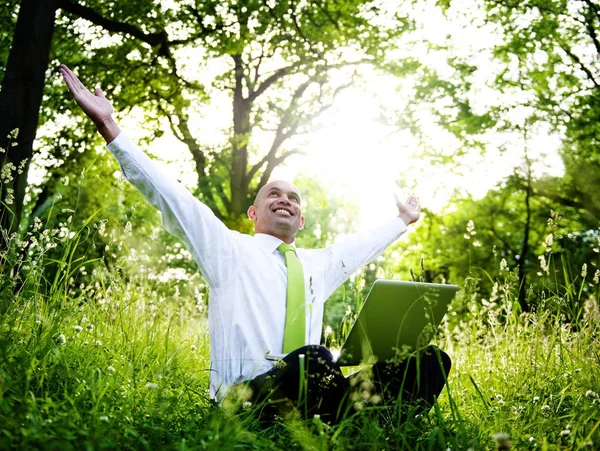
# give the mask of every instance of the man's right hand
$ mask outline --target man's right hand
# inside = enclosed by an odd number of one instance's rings
[[[112,117],[114,110],[112,105],[106,98],[103,92],[100,88],[96,88],[95,94],[91,93],[72,72],[65,64],[60,64],[59,71],[69,90],[78,104],[86,115],[93,121],[100,133],[108,143],[113,141],[120,132],[120,129]]]

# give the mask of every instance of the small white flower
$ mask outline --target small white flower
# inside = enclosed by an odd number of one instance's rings
[[[192,346],[190,348],[192,352],[195,352],[197,349],[198,348],[194,345],[190,345]]]
[[[158,385],[154,383],[150,382],[147,382],[145,385],[146,388],[151,390],[158,389]]]
[[[92,324],[88,324],[86,327],[87,330],[92,331],[94,329],[94,325]]]
[[[64,334],[61,334],[57,337],[56,342],[61,345],[66,343],[66,338]]]
[[[565,429],[560,432],[560,436],[562,437],[566,437],[570,435],[571,431],[569,429]]]
[[[500,263],[500,271],[506,271],[508,269],[508,265],[506,260],[507,259],[503,258]]]
[[[99,420],[103,422],[109,422],[109,420],[108,416],[102,416],[98,418],[100,419]]]
[[[73,326],[74,331],[78,333],[82,331],[83,330],[82,326],[78,325],[74,325],[76,326]]]
[[[540,397],[538,396],[534,396],[533,398],[533,402],[538,402],[540,399]]]
[[[113,373],[117,370],[112,366],[108,366],[107,369],[107,370],[109,373]]]

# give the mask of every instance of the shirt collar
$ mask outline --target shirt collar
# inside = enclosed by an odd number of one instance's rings
[[[273,253],[277,248],[283,241],[276,237],[268,234],[258,233],[253,236],[258,244],[269,253]],[[292,246],[296,247],[293,241]]]

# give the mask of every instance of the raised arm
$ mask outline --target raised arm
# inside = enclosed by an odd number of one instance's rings
[[[126,179],[130,181],[152,205],[160,210],[165,230],[182,239],[198,264],[205,278],[213,288],[225,282],[236,270],[237,261],[235,257],[234,234],[215,216],[211,210],[192,195],[186,188],[171,177],[144,152],[137,147],[120,129],[112,117],[113,107],[98,87],[93,95],[66,66],[61,65],[59,70],[73,97],[85,113],[94,123],[108,144],[108,148],[118,161]]]
[[[113,141],[119,134],[121,130],[112,117],[114,110],[112,105],[106,98],[103,92],[100,88],[96,88],[94,94],[88,90],[66,65],[60,64],[59,71],[69,90],[78,104],[86,115],[93,121],[102,137],[109,143]]]
[[[377,258],[391,244],[402,234],[407,230],[407,226],[417,221],[420,217],[420,206],[416,197],[412,196],[407,197],[405,201],[401,201],[396,195],[396,205],[398,209],[398,216],[387,222],[373,229],[363,231],[346,237],[324,250],[328,254],[329,262],[325,280],[328,294],[332,293],[336,288],[361,267]]]

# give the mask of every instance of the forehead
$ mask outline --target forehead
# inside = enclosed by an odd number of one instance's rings
[[[297,188],[292,184],[288,182],[284,181],[274,181],[270,182],[261,188],[260,192],[258,197],[267,196],[270,192],[277,191],[285,193],[289,195],[294,194],[300,199],[300,194]]]

